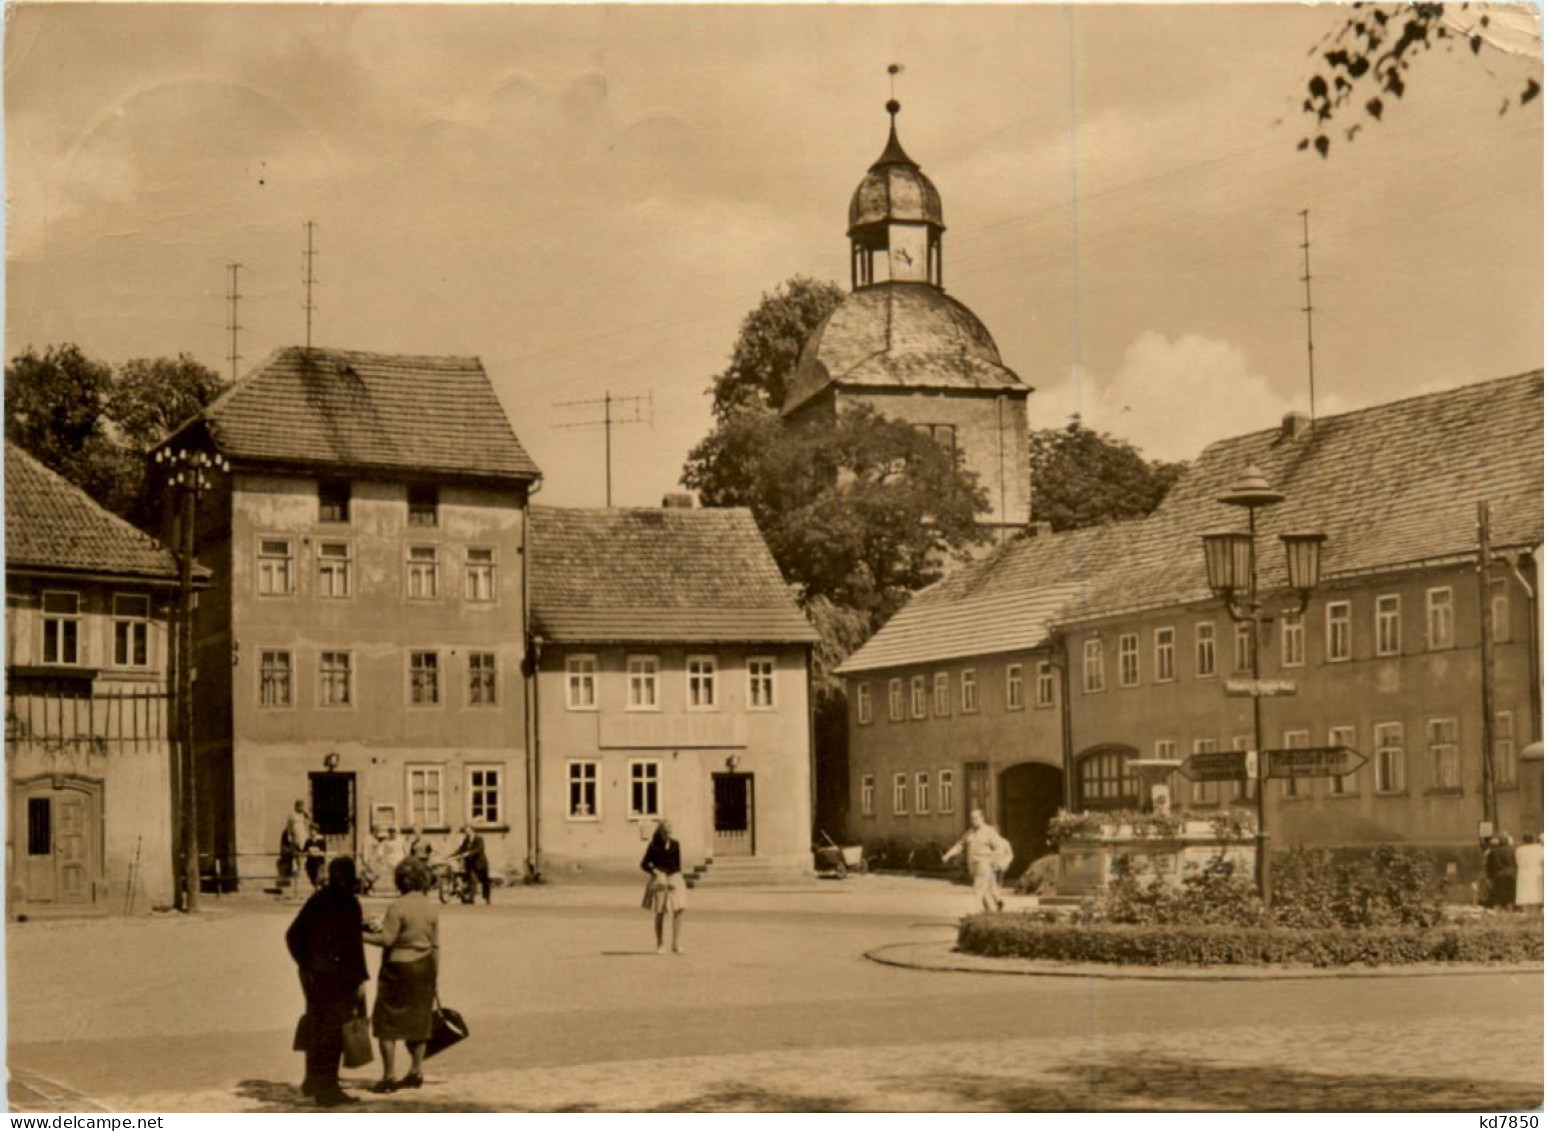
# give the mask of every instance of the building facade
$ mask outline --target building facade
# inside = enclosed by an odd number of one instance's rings
[[[170,634],[178,593],[178,566],[168,549],[110,513],[27,453],[6,444],[6,634],[7,892],[10,914],[87,913],[140,913],[173,903],[175,800],[169,702]]]
[[[261,884],[273,877],[285,815],[302,800],[336,853],[362,852],[377,831],[417,827],[432,838],[449,838],[465,822],[480,828],[494,869],[518,868],[529,856],[526,783],[529,716],[524,674],[526,495],[539,473],[517,439],[477,359],[404,357],[346,351],[286,349],[277,353],[163,445],[204,448],[226,457],[233,469],[208,496],[198,524],[200,558],[214,567],[215,581],[198,617],[198,751],[210,779],[204,837],[222,875]]]
[[[808,659],[816,634],[798,610],[747,510],[698,510],[673,505],[662,509],[579,510],[533,507],[533,625],[537,678],[539,838],[545,870],[559,876],[589,871],[635,873],[649,836],[662,818],[670,819],[684,849],[684,868],[711,875],[755,870],[768,877],[809,870],[812,802]]]

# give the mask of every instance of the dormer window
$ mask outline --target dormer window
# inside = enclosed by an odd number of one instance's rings
[[[346,480],[322,480],[318,485],[319,523],[348,523],[350,519],[351,484]]]
[[[437,486],[412,484],[408,488],[408,524],[412,526],[433,527],[438,526],[438,514],[439,494]]]

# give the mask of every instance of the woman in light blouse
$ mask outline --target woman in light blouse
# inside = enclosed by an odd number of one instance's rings
[[[398,864],[394,877],[400,896],[388,907],[380,931],[366,936],[365,942],[384,948],[371,1024],[379,1041],[384,1075],[376,1090],[386,1092],[423,1085],[423,1061],[432,1026],[432,1014],[436,999],[439,906],[426,897],[430,884],[430,871],[421,858],[411,857]],[[394,1079],[396,1041],[406,1041],[411,1058],[410,1072],[401,1080]]]

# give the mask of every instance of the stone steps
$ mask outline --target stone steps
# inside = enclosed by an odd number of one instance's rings
[[[804,882],[812,879],[811,872],[786,863],[752,857],[711,858],[685,873],[685,880],[689,889],[707,886],[719,887],[776,885]]]

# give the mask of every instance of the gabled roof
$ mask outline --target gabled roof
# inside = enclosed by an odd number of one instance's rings
[[[533,630],[549,641],[564,643],[810,643],[818,635],[800,611],[748,510],[740,508],[578,509],[535,506],[530,508]]]
[[[13,444],[5,444],[5,524],[7,569],[115,576],[170,581],[180,576],[175,557],[163,544],[97,504],[86,493]],[[208,570],[196,566],[197,576],[208,577]]]
[[[393,355],[334,349],[289,347],[281,349],[209,405],[179,433],[203,423],[220,452],[235,460],[479,478],[533,480],[541,473],[519,441],[478,358]]]

